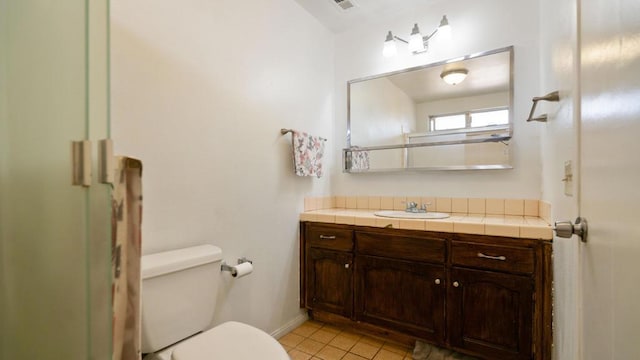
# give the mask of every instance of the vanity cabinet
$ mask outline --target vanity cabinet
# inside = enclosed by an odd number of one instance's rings
[[[408,344],[418,339],[474,356],[487,359],[551,359],[551,245],[549,241],[501,237],[380,228],[307,222],[301,222],[301,306],[307,308],[311,317],[326,322],[349,326],[376,335],[383,335]]]
[[[430,236],[400,236],[382,232],[364,232],[356,231],[356,263],[354,300],[355,306],[355,319],[399,331],[422,339],[440,342],[444,340],[445,302],[445,293],[444,280],[446,275],[444,263],[446,251],[446,239]]]
[[[327,225],[325,226],[308,226],[305,232],[305,270],[304,274],[306,286],[304,297],[304,302],[310,308],[327,311],[349,318],[352,318],[353,302],[353,230]]]

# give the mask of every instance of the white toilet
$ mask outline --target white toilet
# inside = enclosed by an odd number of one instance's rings
[[[290,359],[283,347],[273,338],[263,331],[248,325],[236,322],[227,322],[199,334],[210,325],[214,314],[218,284],[221,274],[222,250],[210,244],[182,249],[142,256],[142,353],[148,353],[144,360],[212,360],[219,359],[250,360],[260,359],[271,360],[286,360]]]

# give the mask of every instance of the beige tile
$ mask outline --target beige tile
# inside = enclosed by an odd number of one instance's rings
[[[486,214],[499,215],[504,215],[505,213],[505,200],[503,199],[486,199]]]
[[[343,350],[332,346],[326,346],[320,350],[315,356],[321,359],[326,360],[337,360],[342,359],[342,358],[346,353],[347,352]]]
[[[550,226],[525,226],[520,226],[520,238],[539,239],[549,240],[553,239],[553,232]]]
[[[320,326],[317,325],[309,322],[305,322],[292,331],[293,334],[296,334],[304,337],[308,337],[312,335],[312,334],[320,329]]]
[[[434,197],[422,197],[420,203],[420,205],[424,205],[423,204],[427,206],[428,211],[436,211],[436,198]]]
[[[466,198],[452,198],[452,201],[451,212],[456,213],[468,213],[468,199]]]
[[[316,221],[316,214],[314,213],[301,213],[299,217],[300,219],[300,221]]]
[[[324,330],[335,333],[336,334],[341,333],[343,329],[340,327],[329,324],[325,324],[322,328]]]
[[[440,220],[426,220],[425,230],[429,231],[444,232],[453,232],[453,223],[452,221]]]
[[[305,340],[305,337],[297,334],[292,333],[288,333],[282,337],[278,340],[281,344],[286,345],[291,347],[295,347],[303,341]]]
[[[334,208],[335,200],[335,198],[333,197],[323,197],[322,200],[322,205],[321,209],[329,209]]]
[[[512,225],[490,224],[485,224],[485,234],[488,235],[498,236],[513,237],[520,237],[520,227],[516,225]]]
[[[351,215],[344,215],[336,214],[335,219],[335,223],[338,224],[354,225],[355,223],[355,216]]]
[[[288,352],[294,348],[292,347],[287,345],[281,344],[280,345],[286,350],[284,351]]]
[[[288,352],[289,357],[290,355],[291,360],[308,360],[312,358],[312,354],[308,354],[297,349],[294,349]]]
[[[484,230],[485,225],[483,223],[471,222],[457,222],[453,224],[453,232],[459,233],[476,234],[484,234],[485,228]]]
[[[324,328],[321,328],[312,334],[309,338],[313,340],[317,341],[323,344],[328,344],[332,339],[336,337],[337,334]]]
[[[335,220],[336,218],[334,214],[327,214],[317,213],[316,216],[316,220],[314,221],[320,222],[331,223],[335,223]]]
[[[486,199],[476,198],[469,198],[468,201],[468,213],[481,214],[485,214],[486,212]]]
[[[393,200],[393,210],[405,210],[406,208],[406,197],[394,197]]]
[[[357,355],[351,353],[347,353],[342,359],[343,360],[368,360],[367,358]]]
[[[525,200],[524,212],[524,216],[531,216],[536,217],[539,215],[538,210],[539,209],[538,200]]]
[[[381,210],[393,210],[394,208],[394,198],[392,197],[381,197]]]
[[[349,209],[357,209],[357,197],[353,196],[347,196],[346,199],[346,208]]]
[[[378,218],[376,218],[373,216],[356,216],[355,219],[355,225],[360,226],[369,226],[374,227],[376,226],[376,222]]]
[[[369,209],[369,197],[367,196],[358,196],[357,199],[357,209]]]
[[[296,347],[296,349],[304,352],[308,354],[314,355],[322,349],[325,345],[317,341],[308,338],[299,343]]]
[[[335,207],[338,208],[342,208],[342,209],[346,208],[346,198],[343,196],[336,196],[335,199]]]
[[[371,196],[373,197],[369,197],[369,209],[374,210],[381,210],[381,197],[375,197]]]
[[[386,228],[387,227],[397,229],[399,228],[399,220],[397,219],[393,219],[377,218],[376,221],[376,225],[374,226]]]
[[[545,227],[550,225],[549,223],[542,219],[538,217],[525,217],[525,224],[528,225],[539,226],[543,226]]]
[[[320,210],[323,209],[324,197],[316,197],[316,210]]]
[[[360,341],[353,346],[349,352],[358,355],[367,359],[373,359],[373,358],[382,346],[377,346],[373,345]]]
[[[383,345],[382,349],[396,353],[404,356],[407,352],[411,351],[412,350],[408,347],[400,344],[390,343],[392,342],[387,342]]]
[[[384,349],[380,349],[380,351],[375,355],[374,360],[403,360],[404,356],[404,354],[398,354]]]
[[[551,204],[548,202],[544,201],[540,201],[539,204],[539,217],[543,219],[549,223],[551,222],[550,218],[551,212]]]
[[[333,338],[329,344],[330,345],[343,350],[347,351],[351,349],[357,342],[361,336],[355,335],[349,335],[344,333],[340,333],[334,338]]]
[[[361,342],[381,348],[384,343],[384,340],[383,340],[369,336],[364,336],[360,339],[360,343]]]
[[[311,211],[316,210],[316,199],[313,197],[305,197],[304,200],[304,211]]]
[[[451,211],[452,206],[452,202],[451,198],[436,198],[436,210],[437,212],[441,212],[450,213]]]
[[[505,215],[523,216],[524,214],[524,200],[516,199],[506,199],[505,202],[504,207],[504,211]]]
[[[401,229],[414,230],[422,230],[422,231],[426,230],[426,223],[424,220],[408,219],[400,219],[399,222],[399,228]]]

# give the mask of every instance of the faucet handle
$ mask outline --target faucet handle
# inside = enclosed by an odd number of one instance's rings
[[[432,205],[432,203],[430,202],[428,203],[423,203],[420,208],[421,211],[427,212],[428,210],[428,208],[427,207]]]

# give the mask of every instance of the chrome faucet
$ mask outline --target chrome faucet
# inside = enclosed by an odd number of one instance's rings
[[[419,211],[419,210],[417,207],[418,204],[415,202],[407,202],[405,211],[408,212],[415,213]]]
[[[418,209],[418,204],[415,202],[407,202],[405,212],[416,213],[424,213],[428,212],[428,206],[431,206],[431,203],[423,203]]]

